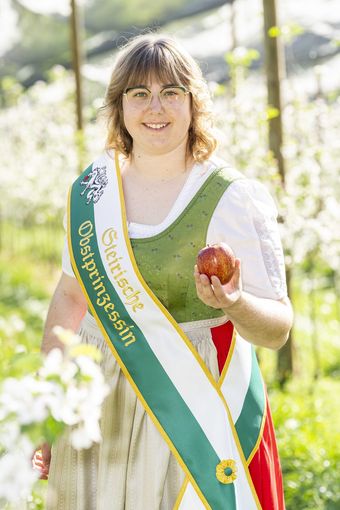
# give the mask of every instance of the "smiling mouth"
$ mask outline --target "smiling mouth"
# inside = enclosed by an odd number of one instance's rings
[[[155,131],[160,131],[166,128],[169,124],[170,123],[143,123],[144,126],[148,129]]]

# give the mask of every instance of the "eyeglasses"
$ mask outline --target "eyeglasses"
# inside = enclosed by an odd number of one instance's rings
[[[163,107],[176,108],[183,104],[185,98],[190,92],[183,86],[167,86],[157,93]],[[123,94],[126,98],[129,104],[136,109],[141,110],[148,108],[151,103],[153,95],[149,89],[145,87],[132,87],[127,89]]]

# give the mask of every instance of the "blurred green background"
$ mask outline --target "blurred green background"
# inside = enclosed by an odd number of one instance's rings
[[[280,177],[276,160],[268,145],[268,129],[278,112],[267,103],[263,24],[263,3],[259,0],[214,1],[210,0],[161,0],[155,3],[144,0],[84,0],[77,2],[82,84],[82,130],[77,129],[75,76],[72,69],[71,4],[70,0],[0,0],[0,148],[2,156],[0,218],[0,355],[1,377],[16,376],[30,369],[25,362],[26,353],[38,352],[48,303],[59,274],[64,233],[62,224],[68,187],[81,168],[87,166],[103,148],[105,129],[96,120],[117,48],[133,35],[151,29],[175,36],[199,61],[213,95],[219,139],[219,154],[248,176],[260,179],[270,189],[278,204],[280,226],[290,280],[290,295],[295,311],[295,323],[289,348],[278,354],[260,348],[258,354],[270,395],[284,475],[287,510],[334,510],[340,508],[340,436],[339,429],[340,351],[339,346],[340,294],[340,197],[339,172],[340,150],[339,122],[340,114],[340,12],[334,0],[314,0],[309,3],[277,0],[278,22],[271,35],[280,39],[284,52],[284,71],[281,78],[283,137],[282,151],[285,169],[284,187]],[[42,508],[42,481],[28,508]]]

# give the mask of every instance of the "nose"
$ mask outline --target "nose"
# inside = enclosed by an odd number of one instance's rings
[[[160,111],[163,107],[162,103],[161,103],[159,95],[155,93],[155,94],[152,95],[151,100],[149,106],[149,108],[153,110],[154,111]]]

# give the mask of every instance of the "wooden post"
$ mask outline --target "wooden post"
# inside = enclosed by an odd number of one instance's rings
[[[275,108],[278,112],[277,116],[269,120],[269,148],[272,152],[277,163],[282,186],[285,186],[285,162],[282,154],[283,136],[282,118],[283,104],[281,92],[281,82],[285,75],[284,49],[281,41],[277,18],[276,0],[263,0],[264,26],[264,38],[267,86],[267,92],[268,96],[267,100],[269,108]],[[293,336],[291,332],[288,340],[284,347],[278,353],[278,360],[277,365],[278,379],[282,387],[293,373]],[[290,291],[291,287],[291,271],[287,270],[286,274],[288,290]]]
[[[231,39],[231,50],[229,51],[233,51],[237,46],[236,27],[236,0],[231,0],[230,7],[230,15],[229,19],[230,23]]]
[[[277,19],[276,0],[263,0],[264,25],[265,58],[266,66],[267,86],[268,102],[268,106],[277,109],[279,113],[276,117],[269,120],[269,147],[277,161],[279,173],[283,185],[285,181],[285,169],[284,160],[282,156],[283,130],[282,129],[282,111],[281,82],[285,75],[284,51],[280,36],[274,36],[269,35],[272,28],[278,26]]]
[[[78,170],[80,174],[83,171],[86,154],[85,140],[83,128],[83,101],[82,78],[81,71],[82,59],[81,30],[83,25],[81,22],[76,0],[71,0],[71,16],[70,20],[72,56],[72,63],[75,76],[76,92],[76,115],[77,119],[75,140],[78,157]]]
[[[73,69],[75,74],[76,90],[76,103],[77,125],[77,130],[81,132],[83,128],[82,97],[82,88],[81,65],[82,58],[81,51],[80,30],[80,26],[78,10],[76,0],[71,0],[71,16],[70,20],[71,26],[71,36],[72,58]]]
[[[294,350],[293,333],[293,329],[289,335],[288,339],[285,345],[278,351],[277,358],[277,378],[280,386],[284,387],[285,383],[289,380],[294,370]],[[286,270],[287,290],[289,296],[293,295],[291,291],[292,287],[291,283],[292,281],[290,268],[287,268]]]

